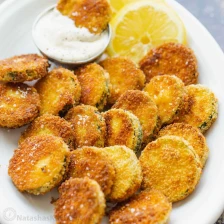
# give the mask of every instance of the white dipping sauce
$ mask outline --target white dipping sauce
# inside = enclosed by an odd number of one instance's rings
[[[34,28],[33,33],[33,37],[39,49],[45,54],[49,57],[59,61],[68,62],[74,62],[85,61],[96,56],[97,56],[103,52],[108,42],[109,35],[107,30],[100,34],[96,34],[90,33],[87,28],[80,28],[76,27],[74,21],[68,17],[63,15],[56,9],[52,9],[42,16],[37,22]]]

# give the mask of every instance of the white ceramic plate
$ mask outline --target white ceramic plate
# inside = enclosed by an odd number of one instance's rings
[[[176,10],[184,22],[187,28],[189,45],[195,52],[199,62],[200,82],[211,88],[215,93],[219,100],[219,118],[207,134],[207,140],[210,150],[210,155],[206,167],[203,172],[202,178],[199,185],[194,193],[184,201],[174,204],[170,220],[170,224],[213,224],[222,212],[224,208],[224,146],[223,142],[224,126],[224,96],[224,56],[221,50],[215,41],[202,25],[186,10],[180,5],[172,0],[167,0],[170,5]],[[44,196],[31,196],[27,194],[22,194],[17,191],[7,174],[8,161],[13,156],[13,150],[17,147],[17,143],[21,130],[14,130],[0,129],[0,223],[4,224],[8,223],[12,224],[17,223],[41,224],[46,223],[55,223],[53,216],[53,206],[50,204],[51,198],[56,192],[51,192]],[[32,25],[37,15],[43,10],[49,6],[56,3],[56,0],[8,0],[0,6],[0,59],[20,54],[38,52],[32,40],[31,31]]]

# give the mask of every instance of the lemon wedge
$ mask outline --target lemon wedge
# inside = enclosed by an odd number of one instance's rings
[[[176,42],[186,44],[186,32],[184,24],[174,10],[166,4],[160,1],[152,0],[142,0],[128,4],[121,9],[115,16],[111,21],[112,33],[112,38],[107,51],[110,56],[123,56],[127,57],[131,59],[137,63],[147,54],[149,50],[156,46],[160,45],[166,42]]]
[[[112,12],[115,14],[116,13],[122,8],[126,5],[130,3],[136,2],[140,0],[109,0],[109,2],[111,6]],[[153,0],[151,1],[164,2],[164,0],[163,0]]]

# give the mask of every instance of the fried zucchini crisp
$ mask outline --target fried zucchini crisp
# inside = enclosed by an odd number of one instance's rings
[[[74,136],[71,124],[64,119],[57,116],[52,115],[48,114],[44,114],[33,121],[22,134],[19,140],[19,144],[20,144],[26,139],[33,136],[40,135],[53,135],[59,137],[61,137],[68,146],[69,146],[70,150],[74,150]]]
[[[186,87],[185,88],[187,96],[185,99],[184,104],[185,104],[181,110],[178,117],[174,121],[180,122],[187,123],[195,127],[199,128],[202,133],[206,132],[216,120],[218,115],[218,101],[216,97],[212,91],[208,88],[202,85],[198,84],[199,85],[190,85]]]
[[[39,114],[40,106],[40,99],[39,95],[36,90],[36,89],[25,84],[20,83],[16,84],[10,83],[0,83],[0,127],[15,128],[20,127],[29,123],[35,119]]]
[[[109,58],[105,60],[100,63],[103,68],[109,73],[110,77],[110,95],[107,103],[111,105],[114,104],[119,97],[128,90],[141,90],[144,88],[145,80],[145,76],[143,72],[130,60],[126,58],[118,57],[114,58]]]
[[[194,149],[197,154],[198,155],[201,162],[203,168],[208,157],[209,150],[207,144],[206,145],[206,140],[202,133],[199,130],[199,129],[188,124],[180,123],[175,123],[165,127],[161,130],[160,131],[158,135],[160,137],[168,135],[172,135],[181,137],[188,141],[190,144]]]
[[[130,112],[126,111],[122,109],[111,109],[103,114],[106,124],[106,139],[105,146],[124,145],[136,152],[140,149],[142,141],[142,128],[140,123],[138,119],[135,115]]]
[[[139,224],[165,224],[168,220],[172,209],[172,205],[164,195],[160,192],[156,190],[145,190],[134,196],[130,199],[122,204],[115,207],[110,213],[109,218],[110,224],[134,224],[132,223]]]
[[[75,76],[73,72],[64,68],[60,67],[52,70],[48,75],[38,81],[35,86],[40,96],[41,101],[41,105],[40,114],[42,115],[46,113],[56,115],[64,116],[67,111],[75,105],[79,103],[80,98],[81,94],[81,87],[76,76]]]
[[[115,170],[114,166],[112,162],[108,156],[102,154],[100,149],[95,147],[88,147],[84,146],[86,147],[72,151],[70,155],[70,161],[68,173],[67,175],[69,179],[70,177],[77,178],[82,178],[87,177],[96,181],[97,181],[101,188],[106,198],[111,192],[112,186],[114,182],[115,176]]]
[[[7,82],[19,82],[30,81],[38,79],[43,77],[47,75],[48,71],[49,64],[47,59],[43,57],[36,54],[29,54],[25,55],[15,56],[7,59],[1,60],[0,61],[0,81]]]
[[[142,174],[140,164],[134,152],[130,149],[125,146],[111,146],[109,147],[103,148],[101,149],[102,153],[107,155],[109,157],[113,164],[115,169],[115,178],[111,193],[108,196],[109,201],[116,202],[124,201],[130,197],[138,190],[141,185],[142,178]]]
[[[156,140],[156,141],[149,143],[143,151],[140,157],[140,163],[142,168],[143,176],[143,182],[142,187],[145,189],[155,189],[160,191],[166,196],[167,196],[170,202],[174,202],[182,200],[192,193],[198,183],[200,179],[201,173],[201,164],[198,156],[195,152],[193,148],[187,141],[180,137],[174,136],[164,136]]]
[[[103,117],[96,108],[91,106],[85,105],[79,105],[69,110],[69,111],[65,117],[66,120],[72,124],[73,131],[75,144],[75,148],[78,148],[84,146],[89,146],[104,147],[105,138],[106,130],[106,125]]]
[[[173,75],[164,75],[162,76],[156,76],[148,83],[144,89],[154,101],[156,104],[158,108],[158,113],[162,123],[162,125],[168,124],[172,123],[182,106],[185,93],[184,83],[177,77]]]
[[[105,200],[104,195],[98,183],[95,181],[88,178],[71,178],[63,183],[59,188],[59,198],[55,204],[55,213],[54,211],[56,222],[58,224],[100,224],[105,212]]]
[[[149,96],[146,92],[141,91],[137,90],[129,90],[124,93],[117,101],[113,106],[112,108],[120,108],[129,111],[135,115],[139,120],[141,124],[143,132],[143,144],[145,145],[151,140],[152,140],[158,128],[160,128],[160,124],[158,114],[158,109],[155,103]]]
[[[18,190],[22,192],[26,191],[27,192],[36,195],[44,194],[46,193],[56,186],[60,184],[64,177],[64,175],[67,170],[69,159],[69,149],[62,139],[62,138],[49,135],[43,136],[36,136],[26,139],[14,152],[14,154],[9,163],[8,173]]]
[[[63,15],[68,16],[73,20],[74,20],[76,26],[79,27],[84,27],[88,29],[91,33],[98,34],[102,33],[107,27],[108,24],[112,15],[112,12],[109,4],[107,0],[59,0],[57,7],[57,8]]]
[[[154,76],[163,75],[175,75],[183,81],[185,85],[196,84],[198,77],[198,73],[197,68],[198,70],[197,60],[195,56],[193,51],[189,48],[181,44],[177,43],[166,43],[154,49],[153,49],[141,60],[139,64],[141,69],[142,69],[146,76],[146,82],[148,83]]]
[[[103,109],[107,102],[107,99],[109,95],[109,76],[107,72],[99,65],[95,63],[92,63],[79,68],[79,69],[75,70],[75,73],[77,76],[81,86],[81,94],[80,103],[97,107],[99,110],[103,110]]]

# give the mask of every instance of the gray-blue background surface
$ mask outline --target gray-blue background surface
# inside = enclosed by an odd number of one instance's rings
[[[200,20],[200,21],[210,32],[222,48],[224,52],[224,0],[176,0],[180,3],[186,8],[196,17]]]
[[[219,44],[224,52],[224,0],[176,0],[180,3],[191,12],[194,16],[198,18],[203,25],[207,28]],[[224,213],[217,222],[216,224],[224,224]],[[0,3],[4,1],[6,0],[0,0]]]

